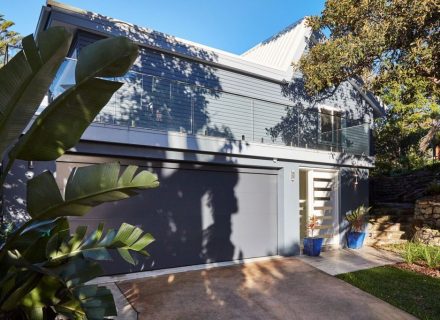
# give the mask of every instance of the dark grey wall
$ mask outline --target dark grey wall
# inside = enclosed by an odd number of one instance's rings
[[[17,160],[14,164],[5,182],[3,189],[3,196],[4,204],[3,213],[7,219],[14,221],[18,225],[26,221],[29,217],[26,210],[26,186],[28,180],[44,171],[49,170],[55,173],[55,161],[50,161],[46,162],[44,161],[32,162]],[[2,165],[5,165],[4,161]]]
[[[143,191],[136,197],[118,202],[101,205],[84,217],[71,219],[72,230],[79,225],[86,225],[94,228],[103,220],[107,228],[117,228],[121,223],[126,222],[140,227],[146,231],[152,233],[157,240],[147,248],[151,255],[150,258],[139,257],[141,262],[133,268],[116,256],[114,262],[103,264],[107,274],[112,274],[193,265],[278,254],[277,239],[277,170],[257,169],[232,166],[223,166],[201,165],[193,163],[169,163],[122,159],[75,156],[73,162],[57,162],[57,179],[61,185],[72,168],[94,162],[119,161],[125,164],[134,163],[157,174],[161,185],[156,189]]]
[[[345,236],[348,229],[348,224],[345,219],[345,215],[350,211],[362,205],[369,206],[369,170],[365,169],[351,168],[341,168],[340,173],[340,237],[341,243],[345,246]]]

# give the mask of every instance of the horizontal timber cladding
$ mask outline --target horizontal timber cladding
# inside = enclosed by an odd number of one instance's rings
[[[208,64],[215,61],[215,56],[207,54],[203,56],[206,60],[206,64],[201,62],[177,56],[148,48],[141,48],[140,53],[140,57],[133,67],[134,71],[147,75],[165,78],[169,80],[185,82],[186,84],[195,85],[214,90],[237,93],[246,96],[280,103],[289,104],[290,100],[282,95],[280,83],[272,82],[236,72],[215,67]],[[80,31],[77,35],[77,39],[76,44],[79,49],[102,38],[96,35]]]
[[[192,265],[274,255],[278,253],[277,244],[277,184],[278,170],[254,168],[187,163],[154,162],[142,160],[72,155],[57,163],[57,180],[62,188],[72,167],[119,160],[122,165],[133,164],[139,165],[141,169],[149,170],[157,174],[161,185],[158,189],[143,190],[135,197],[117,202],[104,204],[95,208],[87,216],[71,218],[72,230],[82,224],[94,229],[100,222],[104,222],[106,228],[117,228],[121,223],[126,222],[140,227],[154,236],[156,240],[148,248],[151,257],[136,256],[140,262],[137,266],[130,266],[117,256],[113,262],[103,263],[106,274],[114,274]]]
[[[296,92],[294,96],[283,95],[281,84],[233,71],[212,66],[208,62],[215,62],[215,57],[208,54],[204,55],[205,63],[181,57],[149,48],[143,47],[140,51],[140,57],[127,75],[119,79],[125,83],[95,120],[101,123],[202,135],[226,137],[236,140],[241,140],[288,145],[319,149],[318,132],[319,113],[305,111],[306,109],[318,111],[317,106],[336,108],[342,116],[348,117],[344,122],[347,126],[341,133],[344,137],[344,145],[336,148],[348,149],[350,153],[360,154],[369,148],[368,126],[357,126],[370,111],[366,109],[366,105],[357,92],[347,83],[342,84],[331,97],[322,100],[317,104],[302,98],[302,94]],[[80,48],[101,38],[85,32],[78,32],[76,46]],[[281,123],[281,130],[272,138],[270,130]],[[289,107],[296,110],[287,117]],[[296,119],[300,122],[291,123],[287,128],[287,122]],[[293,113],[297,115],[294,119],[289,120]]]

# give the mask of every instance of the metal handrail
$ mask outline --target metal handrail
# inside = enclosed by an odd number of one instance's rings
[[[203,124],[195,114],[195,104],[198,100],[197,92],[203,93],[199,96],[203,99],[213,97],[224,96],[239,97],[243,103],[251,109],[249,119],[235,121],[233,109],[229,109],[229,119],[224,123],[228,129],[239,126],[238,133],[241,137],[232,137],[236,140],[242,140],[272,144],[278,144],[333,151],[345,151],[348,147],[347,136],[358,144],[350,150],[357,153],[369,153],[369,122],[357,121],[355,125],[346,127],[348,118],[337,115],[331,115],[339,121],[341,128],[336,129],[325,132],[320,131],[321,114],[328,114],[328,113],[306,108],[300,108],[294,105],[279,103],[238,94],[208,87],[131,70],[126,76],[112,80],[123,80],[131,75],[135,76],[134,87],[138,92],[129,99],[126,106],[117,103],[113,100],[109,106],[114,110],[107,114],[101,113],[94,122],[121,125],[152,130],[166,131],[183,130],[188,134],[209,136],[223,133],[219,131],[213,132],[208,122]],[[292,112],[296,115],[295,133],[286,141],[280,137],[273,139],[261,122],[261,113],[256,123],[255,109],[260,111],[268,109],[278,111],[271,113],[271,116],[287,112],[287,108],[294,108]],[[58,83],[54,82],[52,89],[57,85],[60,93],[74,82],[73,71],[73,66],[68,66],[68,69],[62,68],[56,78]],[[190,94],[185,96],[186,100],[179,100],[180,96],[173,96],[173,89],[185,86]],[[176,97],[178,109],[171,109],[178,114],[176,118],[169,117],[164,113]],[[137,111],[141,112],[141,118],[136,118],[132,115]],[[64,87],[60,86],[59,80],[67,79]],[[210,124],[215,126],[222,125],[223,120]],[[67,58],[67,62],[76,63],[77,59]],[[312,129],[302,130],[307,125],[312,125]],[[159,84],[158,88],[154,89],[154,85],[163,82],[167,84]],[[147,80],[151,88],[143,86]],[[144,101],[148,101],[149,105],[144,107]],[[223,107],[221,103],[213,108]],[[255,106],[258,100],[260,110]],[[223,101],[223,106],[227,106],[228,102]],[[206,127],[203,132],[197,131]],[[200,127],[195,126],[196,121]],[[61,72],[73,72],[64,74]],[[355,133],[349,133],[351,129]],[[276,109],[271,109],[272,105]],[[226,130],[223,134],[227,134]]]
[[[318,114],[327,114],[327,113],[316,110],[304,108],[299,107],[293,104],[286,104],[272,101],[255,97],[252,97],[234,92],[216,89],[214,88],[201,85],[193,84],[183,81],[154,75],[150,75],[145,73],[133,70],[129,70],[128,74],[132,73],[133,74],[137,74],[143,76],[161,79],[195,88],[200,88],[214,92],[220,94],[224,93],[242,97],[250,99],[269,103],[277,105],[281,107],[288,108],[292,107],[295,108],[300,109],[306,112],[312,112]],[[66,57],[65,60],[77,62],[77,58]],[[335,116],[342,119],[350,119],[344,116]],[[369,124],[371,123],[366,121],[362,124]]]

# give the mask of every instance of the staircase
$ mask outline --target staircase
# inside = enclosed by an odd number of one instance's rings
[[[376,203],[370,215],[366,241],[365,239],[365,244],[372,246],[373,245],[386,245],[403,243],[412,238],[414,215],[414,204],[410,203]]]

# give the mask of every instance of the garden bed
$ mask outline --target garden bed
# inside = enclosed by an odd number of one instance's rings
[[[423,274],[435,278],[440,278],[440,247],[427,245],[422,243],[414,242],[407,242],[407,243],[384,246],[380,248],[397,253],[406,261],[395,265],[398,269],[409,270]]]
[[[428,276],[436,278],[440,278],[440,270],[421,265],[420,264],[410,263],[402,262],[404,263],[399,263],[395,265],[395,267],[403,270],[407,270],[419,273]]]

